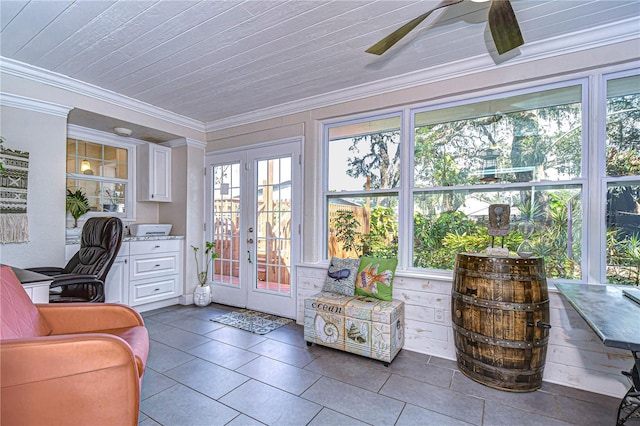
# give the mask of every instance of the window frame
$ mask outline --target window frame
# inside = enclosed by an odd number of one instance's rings
[[[119,217],[124,220],[135,220],[136,201],[136,178],[135,174],[136,152],[136,146],[145,142],[123,137],[113,134],[70,124],[67,127],[67,139],[74,139],[86,142],[119,148],[127,150],[127,179],[116,179],[126,184],[127,188],[125,199],[125,213],[100,211],[102,212],[91,211],[86,214],[86,218],[95,217],[114,216]],[[98,176],[87,177],[85,174],[69,173],[65,171],[65,179],[82,180],[100,182],[113,182],[114,178],[105,178]],[[65,156],[69,155],[65,152]]]
[[[598,260],[594,263],[594,267],[590,272],[590,278],[599,283],[607,284],[607,240],[606,236],[607,228],[607,199],[608,185],[612,183],[635,182],[640,181],[640,175],[622,176],[608,176],[606,169],[606,140],[608,85],[608,81],[633,76],[640,76],[640,68],[632,68],[625,70],[600,74],[596,80],[594,90],[597,112],[597,120],[593,120],[597,123],[597,152],[595,156],[597,161],[595,165],[593,180],[597,182],[596,189],[600,195],[598,206],[594,211],[598,221],[597,225],[599,241],[595,242],[592,246],[598,248],[598,256],[592,256]]]
[[[335,191],[333,192],[329,190],[328,170],[329,164],[329,129],[335,127],[340,127],[348,125],[398,117],[400,122],[400,140],[399,144],[400,156],[400,162],[404,165],[404,151],[402,146],[405,117],[405,110],[391,109],[379,111],[373,114],[367,113],[342,117],[332,120],[323,121],[321,126],[322,138],[322,204],[323,208],[321,253],[323,260],[327,260],[329,250],[328,246],[329,224],[327,220],[329,213],[329,199],[337,194],[346,197],[354,196],[359,197],[368,195],[373,196],[391,194],[395,194],[398,200],[398,255],[399,259],[403,240],[400,219],[403,210],[402,195],[403,179],[406,179],[407,172],[400,171],[400,180],[398,186],[394,188],[388,188],[365,190]]]
[[[413,230],[414,198],[416,194],[425,194],[445,191],[468,190],[472,191],[483,188],[489,193],[497,190],[508,191],[524,188],[541,188],[570,186],[575,185],[580,187],[583,222],[581,237],[581,280],[563,279],[573,281],[584,281],[588,271],[587,246],[584,223],[588,220],[589,186],[588,172],[589,156],[588,144],[589,116],[589,81],[587,77],[578,77],[550,83],[541,83],[523,88],[515,88],[510,90],[507,86],[503,90],[494,93],[447,102],[439,103],[423,107],[410,108],[410,126],[408,130],[410,134],[409,152],[410,162],[409,166],[410,183],[407,196],[406,203],[410,210],[407,226]],[[538,93],[573,86],[580,86],[581,120],[581,167],[580,176],[571,179],[552,181],[540,181],[505,183],[489,183],[481,185],[475,185],[419,187],[415,185],[413,170],[415,166],[413,153],[415,148],[415,117],[420,113],[485,102],[517,96]],[[413,256],[414,250],[413,239],[409,239],[408,252],[400,264],[408,271],[415,273],[421,273],[425,272],[441,276],[452,276],[452,271],[440,269],[413,267]]]
[[[327,222],[329,193],[327,189],[328,135],[327,126],[343,125],[355,122],[370,121],[394,114],[401,116],[400,141],[400,156],[402,163],[399,187],[393,189],[398,191],[398,270],[402,275],[451,279],[454,271],[413,267],[413,195],[417,192],[425,192],[446,189],[452,190],[457,187],[437,188],[414,188],[414,166],[413,152],[415,141],[415,113],[478,102],[575,85],[581,85],[581,149],[582,155],[580,176],[567,180],[532,182],[523,183],[526,187],[544,186],[581,185],[582,224],[581,245],[581,279],[549,278],[550,282],[568,281],[586,283],[606,283],[606,190],[608,182],[618,182],[628,180],[640,180],[639,176],[623,177],[606,177],[605,172],[607,81],[640,74],[640,69],[629,64],[608,67],[541,79],[524,83],[515,82],[496,88],[480,89],[464,94],[456,93],[428,101],[408,103],[395,108],[390,108],[332,118],[318,121],[322,154],[321,159],[322,188],[320,201],[323,206],[322,237],[318,244],[321,261],[328,261],[327,235],[329,226]],[[508,189],[522,187],[522,183],[481,185],[489,190],[493,188]],[[591,229],[599,232],[587,232]]]

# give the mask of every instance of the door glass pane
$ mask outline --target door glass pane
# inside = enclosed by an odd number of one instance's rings
[[[283,157],[275,159],[261,160],[257,162],[257,190],[256,243],[256,290],[272,292],[290,296],[291,246],[291,157]]]
[[[213,240],[215,244],[218,257],[214,262],[213,281],[239,287],[240,258],[240,163],[213,166]]]

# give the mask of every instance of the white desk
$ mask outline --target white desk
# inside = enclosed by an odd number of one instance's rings
[[[49,303],[49,287],[52,281],[51,277],[46,275],[14,267],[12,268],[17,277],[20,281],[28,295],[34,303]]]

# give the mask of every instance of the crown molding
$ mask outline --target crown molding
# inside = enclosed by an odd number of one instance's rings
[[[520,55],[504,60],[501,64],[493,60],[496,51],[414,72],[388,78],[344,89],[226,118],[205,123],[205,132],[215,131],[311,110],[422,85],[456,78],[484,71],[497,69],[596,48],[640,38],[637,16],[625,20],[537,42],[528,43],[520,47]]]
[[[0,72],[55,87],[102,101],[156,118],[204,133],[204,124],[200,121],[174,113],[152,105],[103,88],[57,73],[11,59],[0,56]]]
[[[205,149],[207,145],[206,142],[203,142],[188,138],[184,137],[176,139],[159,144],[165,146],[172,148],[184,146],[196,147],[197,148]]]
[[[636,16],[626,20],[538,42],[528,43],[520,48],[520,55],[508,59],[502,59],[503,63],[496,63],[492,57],[492,52],[414,72],[278,105],[206,123],[165,110],[152,105],[79,80],[11,59],[0,56],[0,72],[41,83],[83,95],[197,131],[205,133],[248,124],[347,102],[409,88],[424,84],[433,83],[476,73],[600,47],[640,38]],[[0,99],[0,104],[49,113],[68,114],[70,107],[3,93]],[[198,141],[191,141],[192,146],[200,146]]]
[[[2,106],[18,108],[31,111],[62,117],[66,119],[70,110],[73,109],[72,107],[34,99],[8,93],[0,92],[0,105]]]

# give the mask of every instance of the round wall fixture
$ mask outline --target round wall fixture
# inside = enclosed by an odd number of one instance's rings
[[[131,135],[132,134],[132,130],[128,128],[122,127],[115,127],[113,129],[116,134],[120,136],[127,137]]]

